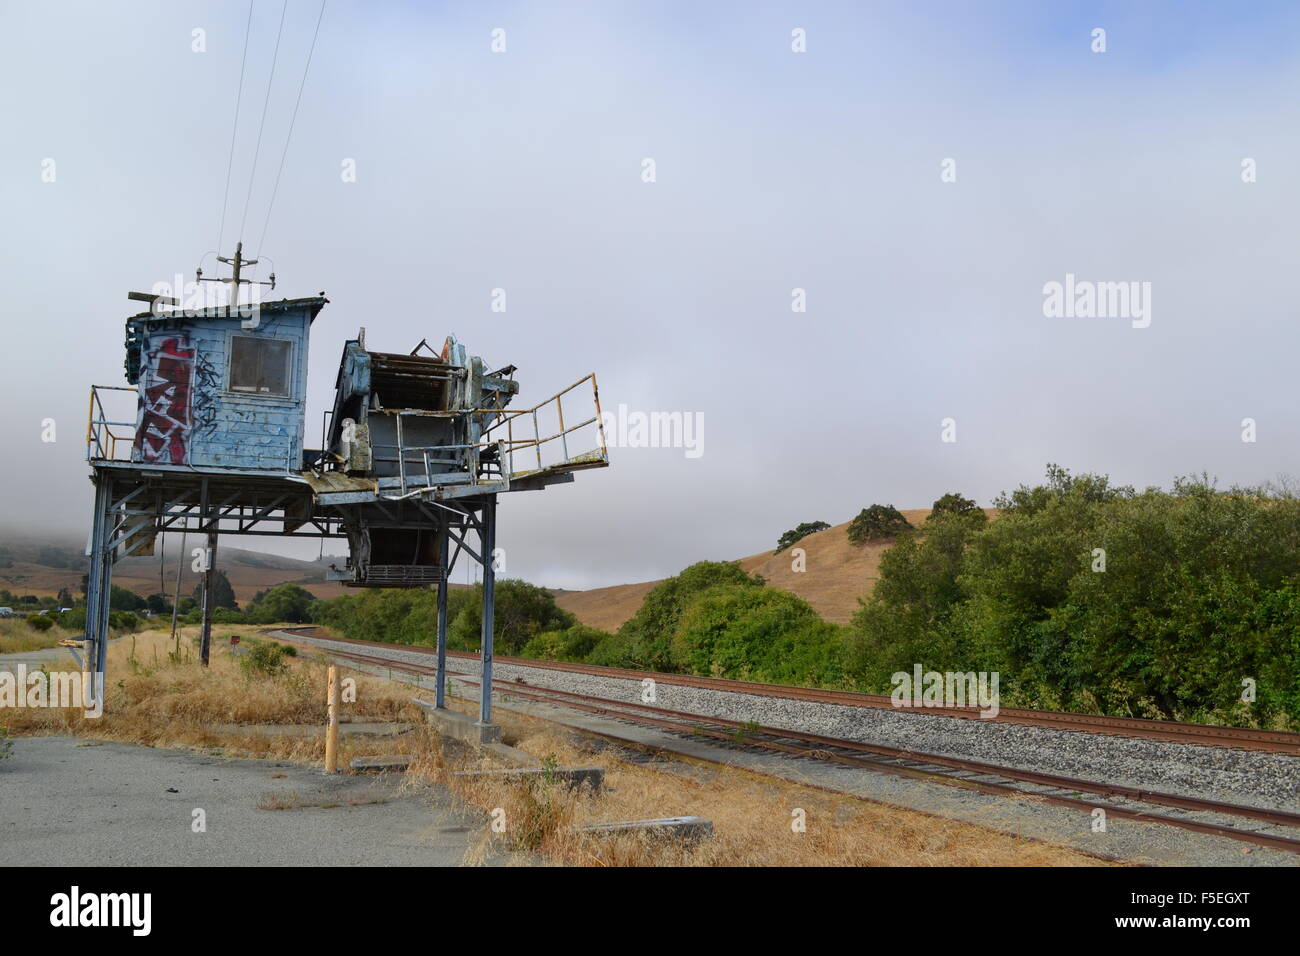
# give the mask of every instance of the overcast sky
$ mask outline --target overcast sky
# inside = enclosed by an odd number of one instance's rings
[[[586,587],[663,577],[700,558],[732,558],[764,549],[799,521],[842,522],[873,501],[918,508],[953,490],[987,503],[999,491],[1039,479],[1048,461],[1144,487],[1204,469],[1226,486],[1298,472],[1296,276],[1300,259],[1300,7],[1293,4],[793,3],[328,3],[262,249],[257,247],[319,8],[316,0],[290,0],[267,101],[281,3],[255,2],[223,241],[273,258],[280,297],[327,293],[331,301],[313,326],[308,442],[314,445],[344,340],[365,325],[369,348],[399,352],[453,332],[491,366],[517,364],[526,405],[595,370],[605,407],[703,415],[703,450],[613,448],[610,467],[540,493],[508,495],[500,509],[508,574],[559,587]],[[0,3],[0,280],[3,315],[0,523],[84,534],[91,514],[83,441],[89,384],[121,384],[126,293],[192,271],[218,242],[248,5],[236,3]],[[1147,320],[1045,316],[1045,283],[1079,281],[1150,283]],[[256,172],[244,214],[264,101],[267,110]],[[489,310],[495,288],[507,290],[507,312]],[[41,442],[44,418],[56,419],[57,442]],[[1242,419],[1255,419],[1257,441],[1242,442]],[[792,289],[806,290],[806,312],[792,312]],[[954,419],[956,442],[943,442],[943,420]],[[316,543],[277,551],[314,557]]]

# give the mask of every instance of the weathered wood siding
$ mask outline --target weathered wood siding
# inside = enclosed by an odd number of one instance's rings
[[[284,472],[301,469],[305,424],[305,399],[310,320],[307,308],[276,311],[264,307],[259,328],[242,330],[240,318],[207,316],[166,318],[148,322],[142,336],[139,416],[133,460],[230,469]],[[230,358],[232,335],[281,339],[290,342],[288,397],[273,397],[230,390]]]

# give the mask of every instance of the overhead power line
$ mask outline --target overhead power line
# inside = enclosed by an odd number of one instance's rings
[[[287,8],[287,0],[284,0],[270,71],[258,133],[249,183],[239,234],[241,239],[244,231],[253,188],[266,116],[278,57],[278,51],[283,30],[285,15]]]
[[[320,11],[291,117],[289,127],[268,206],[263,228],[256,249],[260,256],[269,224],[284,166],[292,136],[307,77],[325,10],[326,0],[322,0]]]
[[[235,113],[228,160],[228,167],[224,191],[218,241],[216,247],[218,254],[222,247],[222,242],[224,238],[224,227],[227,208],[230,183],[242,93],[253,10],[253,0],[250,0],[241,66]]]

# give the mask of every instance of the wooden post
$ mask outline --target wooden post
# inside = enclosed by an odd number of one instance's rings
[[[327,691],[328,719],[325,760],[325,772],[329,774],[337,773],[337,755],[339,720],[339,690],[336,665],[331,664],[328,668],[328,687]]]
[[[180,660],[179,649],[179,638],[177,626],[177,621],[180,587],[183,567],[186,554],[185,546],[188,528],[188,518],[182,528],[182,533],[176,578],[171,628],[174,647],[173,652],[176,656],[177,664]]]

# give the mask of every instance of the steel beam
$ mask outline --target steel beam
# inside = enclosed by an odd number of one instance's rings
[[[484,499],[480,530],[482,556],[480,560],[483,570],[481,677],[480,724],[490,724],[492,715],[492,671],[494,635],[494,582],[493,554],[495,547],[496,513],[496,497],[492,495]]]
[[[96,470],[94,510],[89,548],[90,565],[87,576],[85,639],[86,668],[96,675],[96,694],[103,694],[107,644],[107,625],[100,608],[107,606],[109,595],[106,577],[111,581],[111,575],[106,569],[106,540],[108,529],[108,509],[111,496],[111,479],[105,473]]]
[[[449,552],[449,538],[445,524],[440,524],[438,530],[438,545],[439,563],[443,570],[438,584],[437,625],[436,695],[435,701],[437,709],[445,709],[446,667],[446,644],[448,581],[450,570],[447,563]]]
[[[206,667],[209,663],[211,632],[211,621],[213,610],[212,592],[215,574],[215,567],[218,533],[214,530],[209,530],[207,536],[206,564],[205,568],[203,590],[200,654],[202,665]]]

